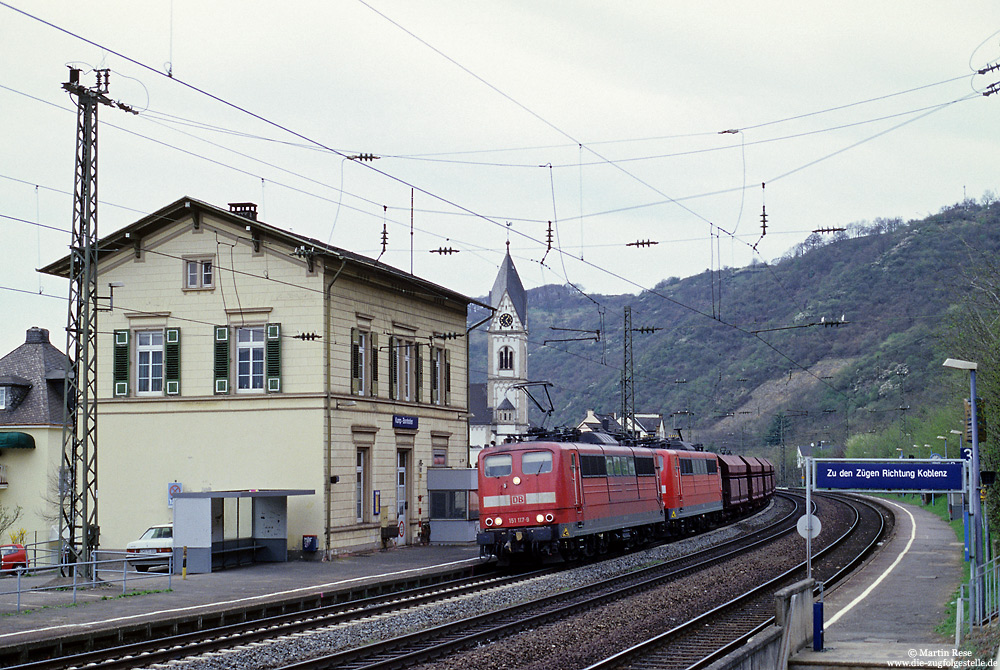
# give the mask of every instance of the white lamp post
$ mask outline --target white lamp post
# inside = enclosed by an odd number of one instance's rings
[[[945,446],[945,451],[944,458],[947,459],[948,455],[947,436],[939,435],[935,438],[944,440]]]
[[[968,370],[970,374],[970,402],[972,447],[972,514],[974,518],[973,525],[973,571],[976,594],[976,622],[981,622],[984,614],[982,610],[984,591],[984,581],[985,575],[980,573],[981,562],[983,558],[982,547],[982,532],[981,523],[982,517],[980,493],[980,470],[976,388],[976,371],[978,367],[977,363],[963,360],[949,358],[942,364],[946,367],[964,370]]]
[[[960,456],[961,458],[961,450],[963,442],[962,438],[963,436],[963,431],[953,429],[949,431],[952,434],[957,435],[959,436],[959,440]]]

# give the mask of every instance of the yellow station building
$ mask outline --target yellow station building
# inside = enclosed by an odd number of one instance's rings
[[[376,261],[258,221],[254,204],[236,203],[225,209],[184,197],[99,241],[99,292],[111,298],[111,312],[100,312],[98,343],[98,499],[101,548],[121,548],[153,524],[171,521],[171,493],[255,489],[313,489],[316,493],[287,500],[289,550],[302,549],[303,536],[318,536],[318,556],[378,547],[383,526],[395,526],[394,543],[415,543],[428,516],[426,477],[428,467],[468,467],[468,354],[466,316],[470,298]],[[42,269],[47,274],[68,277],[68,256]]]

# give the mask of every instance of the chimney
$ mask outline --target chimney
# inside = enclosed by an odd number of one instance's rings
[[[25,343],[28,344],[33,343],[40,344],[49,343],[49,330],[37,327],[33,327],[27,330]]]
[[[247,202],[241,203],[229,203],[230,212],[234,214],[248,219],[253,221],[257,221],[257,206],[255,203]]]

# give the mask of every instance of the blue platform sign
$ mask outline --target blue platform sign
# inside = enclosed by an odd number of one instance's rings
[[[814,462],[815,470],[814,489],[840,489],[894,491],[944,491],[963,492],[963,462],[954,460],[919,461],[907,459],[901,460],[893,459],[884,461],[868,460],[855,461],[845,460],[818,460]]]
[[[402,415],[393,415],[393,429],[418,429],[418,417]]]

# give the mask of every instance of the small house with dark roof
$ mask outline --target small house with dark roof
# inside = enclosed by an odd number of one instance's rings
[[[20,507],[21,515],[13,530],[23,528],[29,532],[29,541],[48,541],[58,537],[59,495],[55,485],[62,458],[65,377],[68,360],[64,354],[49,342],[49,330],[33,327],[27,331],[24,343],[0,359],[0,504],[9,510]],[[6,542],[7,538],[0,538],[0,543]]]
[[[636,413],[632,432],[642,438],[666,439],[666,432],[662,415],[653,413]],[[599,414],[592,410],[588,410],[586,416],[577,426],[578,430],[585,431],[624,432],[622,421],[617,413],[607,415]]]

